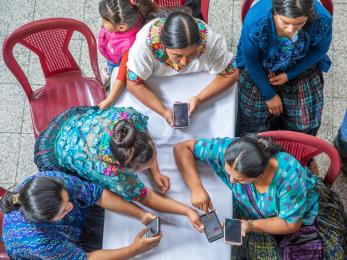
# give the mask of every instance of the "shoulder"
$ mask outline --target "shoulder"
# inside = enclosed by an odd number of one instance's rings
[[[332,23],[333,21],[331,16],[328,12],[320,3],[316,3],[315,5],[317,14],[315,18],[310,27],[311,27],[311,33],[312,41],[313,45],[318,43],[324,39],[329,35],[332,34]]]

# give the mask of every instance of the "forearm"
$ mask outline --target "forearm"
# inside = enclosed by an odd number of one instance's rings
[[[122,91],[125,85],[125,82],[120,80],[116,79],[109,94],[107,98],[113,101],[114,101],[118,98]]]
[[[179,202],[168,197],[165,197],[160,195],[149,189],[148,190],[146,198],[141,202],[141,203],[146,206],[155,210],[162,212],[178,214],[183,215],[187,215],[187,214],[190,209],[190,208],[183,204]]]
[[[144,210],[132,203],[126,201],[122,198],[114,193],[106,189],[104,189],[102,195],[98,201],[97,204],[103,208],[114,212],[123,214],[128,215],[134,217],[138,219],[142,219],[141,218],[145,212]]]
[[[174,148],[174,154],[177,166],[180,173],[186,184],[187,184],[191,191],[195,188],[203,188],[203,185],[197,171],[193,152],[194,146],[196,142],[195,140],[191,140],[182,143],[176,144]]]
[[[152,176],[158,175],[162,174],[160,172],[159,166],[157,160],[154,165],[154,166],[149,169]]]
[[[225,90],[232,86],[237,80],[239,74],[237,69],[235,72],[229,75],[218,75],[197,95],[198,101],[203,102],[207,100]]]
[[[279,217],[272,217],[274,218],[269,218],[263,219],[253,220],[251,224],[251,230],[249,231],[260,233],[265,233],[269,234],[278,235],[293,233],[297,231],[300,227],[301,226],[301,222],[297,223],[287,223],[286,221]]]
[[[133,246],[128,246],[122,248],[110,250],[98,250],[87,254],[87,259],[90,260],[123,260],[128,259],[137,255],[137,253]]]
[[[127,83],[128,90],[140,101],[145,105],[157,113],[161,115],[162,115],[166,108],[162,103],[161,101],[156,95],[149,87],[144,84],[137,84],[133,82],[128,80]]]

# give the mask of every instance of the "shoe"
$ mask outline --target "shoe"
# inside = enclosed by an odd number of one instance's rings
[[[343,154],[343,153],[340,148],[338,144],[338,141],[336,136],[334,140],[333,139],[333,144],[334,146],[337,150],[340,156],[341,160],[341,170],[343,173],[343,174],[347,176],[347,155]]]

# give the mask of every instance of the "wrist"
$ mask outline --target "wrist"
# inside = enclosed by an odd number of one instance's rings
[[[248,232],[249,232],[253,231],[254,225],[254,220],[248,220],[248,225],[249,229],[248,227]]]
[[[129,249],[130,254],[132,257],[138,255],[139,251],[139,247],[133,242],[132,244],[128,246],[128,251]]]

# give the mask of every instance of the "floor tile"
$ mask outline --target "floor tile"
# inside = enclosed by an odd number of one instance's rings
[[[0,133],[0,160],[1,170],[0,179],[0,183],[15,183],[16,171],[18,162],[18,158],[20,145],[20,134],[8,133]]]
[[[20,140],[19,162],[17,168],[16,183],[20,183],[26,179],[29,176],[38,172],[38,170],[34,162],[34,149],[35,139],[33,134],[22,134]]]

